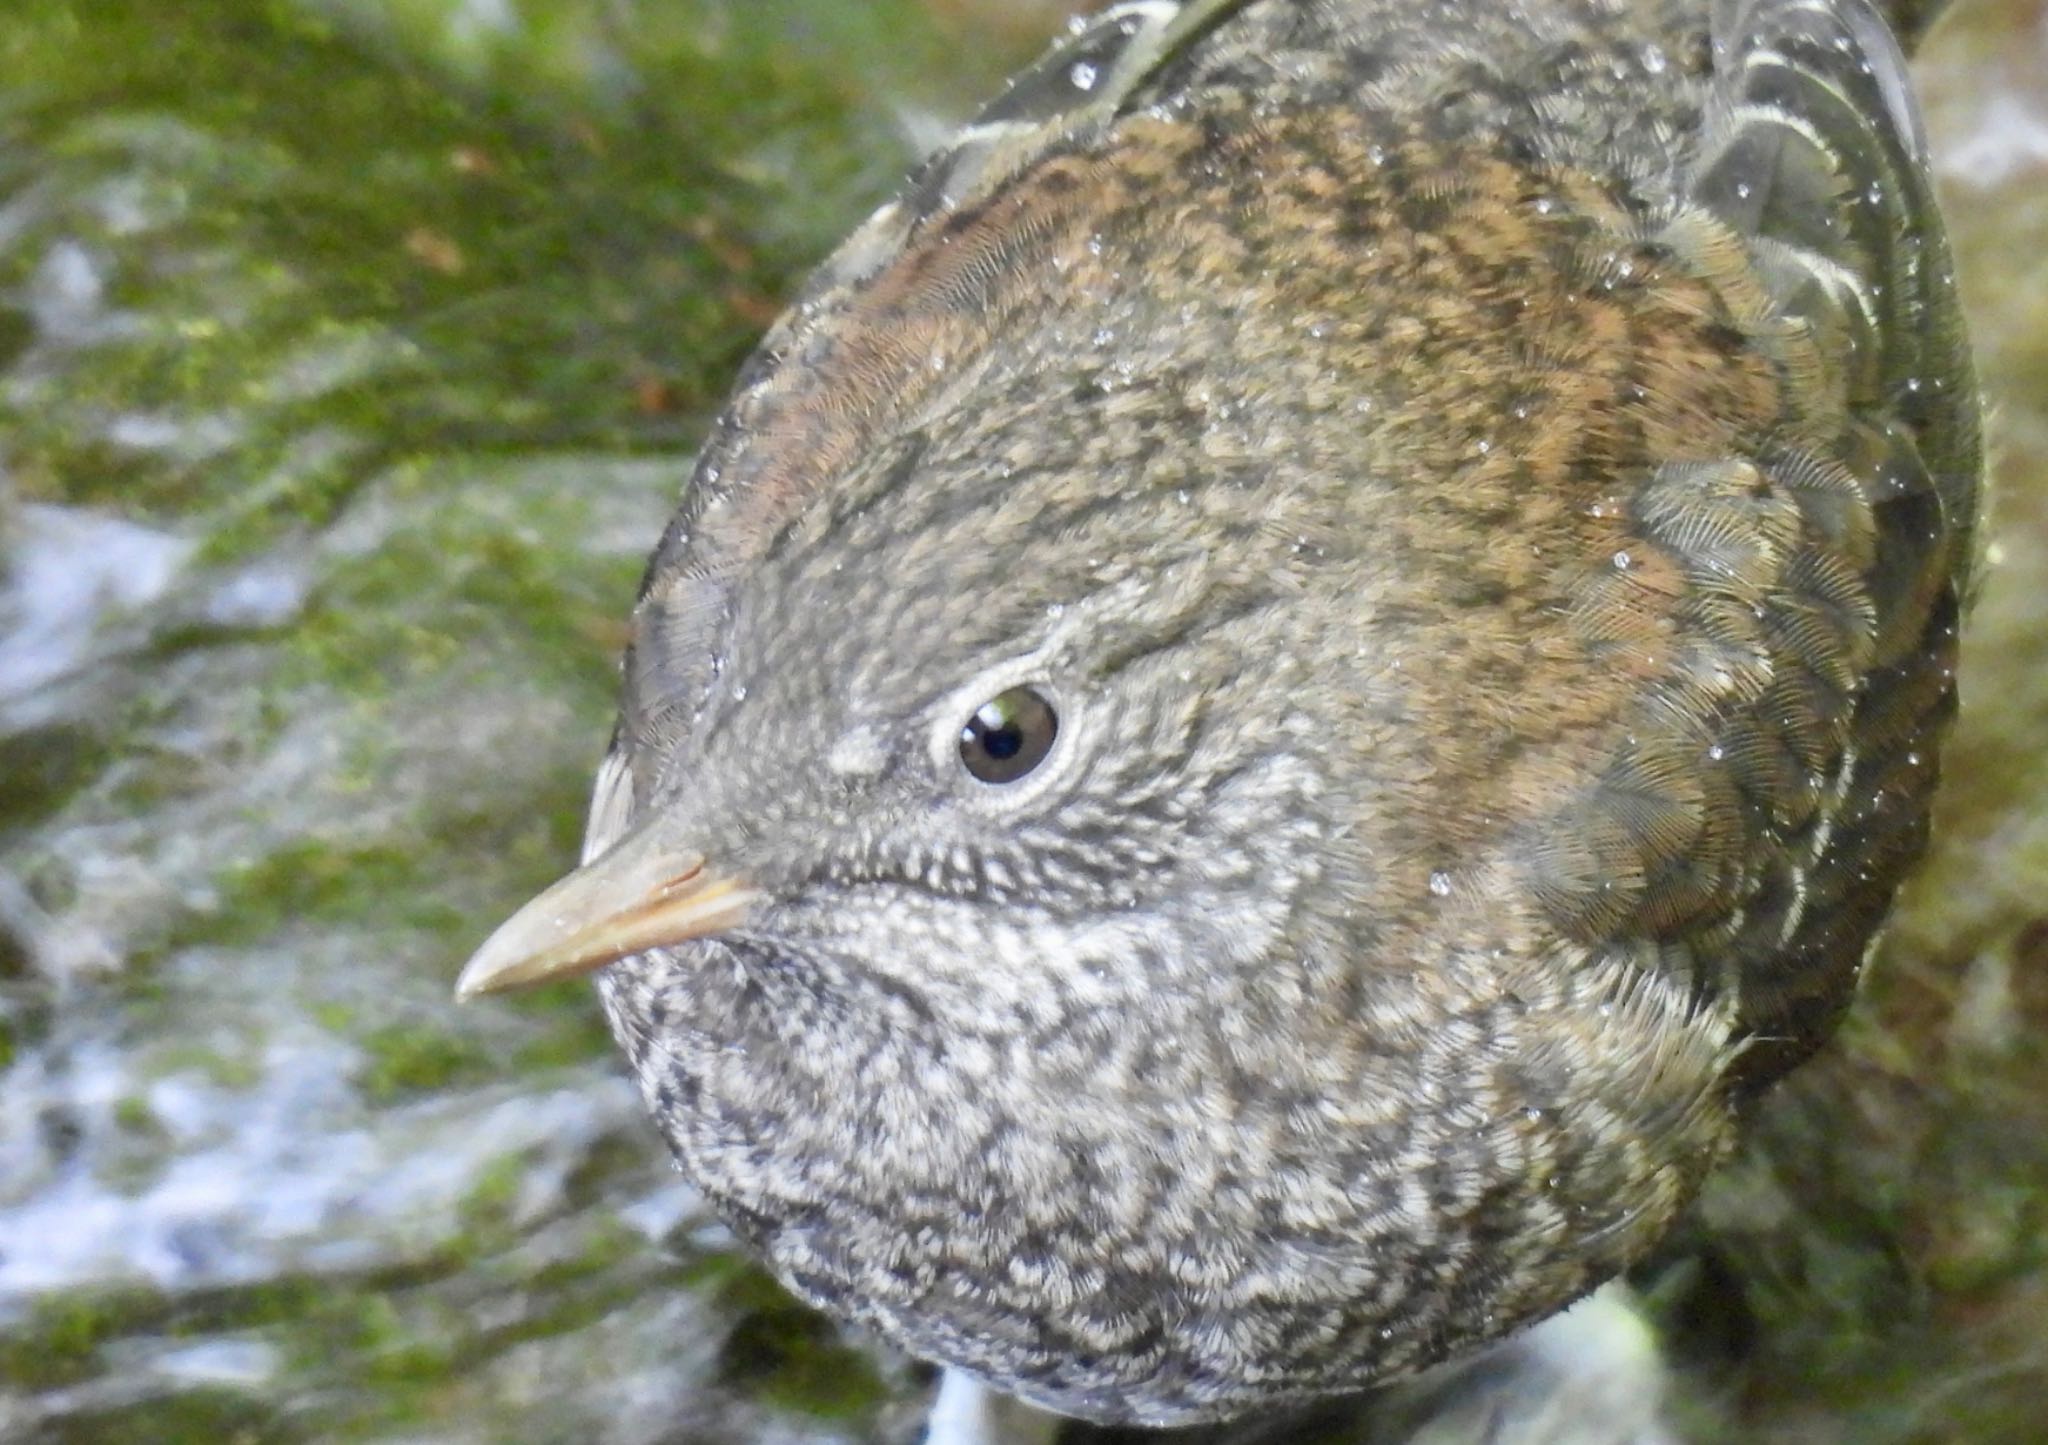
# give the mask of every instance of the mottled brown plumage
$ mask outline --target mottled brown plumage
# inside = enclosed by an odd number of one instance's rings
[[[1118,6],[1068,39],[832,259],[751,363],[649,568],[585,868],[486,945],[465,981],[475,989],[596,964],[609,1018],[684,1169],[798,1294],[1049,1408],[1102,1419],[1191,1421],[1398,1376],[1544,1315],[1644,1254],[1733,1142],[1745,1097],[1823,1039],[1926,826],[1980,471],[1974,389],[1899,53],[1868,4],[1199,0]],[[962,726],[1018,687],[1058,715],[1041,764],[994,785],[963,769]]]

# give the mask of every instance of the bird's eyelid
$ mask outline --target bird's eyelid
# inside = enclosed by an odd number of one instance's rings
[[[1036,801],[1070,777],[1084,739],[1086,714],[1071,688],[1043,663],[1044,650],[1029,657],[1012,659],[1007,665],[989,669],[944,696],[931,710],[928,743],[931,765],[938,779],[972,800],[976,809],[1009,812]],[[963,751],[965,735],[981,710],[1014,690],[1037,693],[1049,709],[1057,729],[1055,740],[1024,772],[995,784],[971,770]]]
[[[1027,685],[1042,689],[1050,697],[1061,691],[1058,678],[1056,640],[1050,638],[1046,644],[1029,653],[1014,655],[978,671],[955,686],[933,697],[926,710],[932,732],[935,753],[951,748],[957,740],[958,731],[979,707],[1008,689]]]

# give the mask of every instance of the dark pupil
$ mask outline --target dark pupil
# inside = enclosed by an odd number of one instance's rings
[[[1043,696],[1032,688],[1013,688],[979,707],[961,732],[960,747],[963,762],[972,776],[987,783],[1005,783],[1019,779],[1037,767],[1048,754],[1057,733],[1057,717]]]
[[[1023,728],[1012,721],[1004,721],[992,727],[985,725],[979,739],[981,748],[991,758],[1001,761],[1011,760],[1021,752],[1025,744]]]

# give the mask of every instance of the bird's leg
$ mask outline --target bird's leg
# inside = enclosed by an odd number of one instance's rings
[[[1051,1445],[1061,1423],[1058,1418],[1001,1395],[961,1371],[949,1369],[944,1371],[929,1419],[924,1445]]]

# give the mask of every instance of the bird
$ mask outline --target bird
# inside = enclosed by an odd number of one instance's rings
[[[824,263],[744,366],[644,573],[580,866],[493,932],[459,977],[464,998],[587,972],[646,1104],[684,1174],[794,1295],[984,1389],[1065,1418],[1163,1427],[1223,1421],[1406,1380],[1553,1316],[1652,1252],[1738,1139],[1763,1090],[1825,1043],[1928,824],[1977,545],[1983,454],[1978,394],[1902,43],[1872,0],[1135,0],[1078,21]]]

